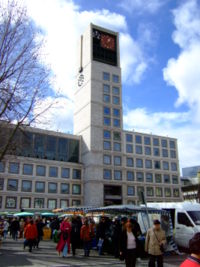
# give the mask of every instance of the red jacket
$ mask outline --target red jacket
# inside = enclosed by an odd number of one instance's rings
[[[26,227],[24,233],[24,235],[27,240],[32,239],[36,239],[38,236],[37,228],[35,224],[31,224],[29,223]]]
[[[94,235],[94,230],[92,226],[90,225],[84,225],[81,227],[81,231],[80,236],[83,241],[91,241],[91,240]]]
[[[197,259],[191,256],[190,256],[179,266],[182,267],[200,267],[200,260]]]

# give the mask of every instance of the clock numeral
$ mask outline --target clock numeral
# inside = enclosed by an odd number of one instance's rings
[[[101,35],[99,32],[100,31],[94,30],[93,31],[93,37],[99,39],[100,41]]]
[[[78,86],[81,87],[83,85],[84,81],[84,76],[85,75],[81,74],[78,79]]]

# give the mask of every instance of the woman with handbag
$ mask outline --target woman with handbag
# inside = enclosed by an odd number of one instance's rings
[[[137,234],[131,222],[128,219],[128,223],[127,221],[125,228],[122,232],[121,234],[119,248],[120,246],[120,259],[122,260],[126,259],[125,260],[126,267],[135,267],[136,265],[137,252],[138,244]]]
[[[65,218],[61,224],[60,228],[61,232],[59,241],[56,248],[60,256],[61,251],[63,255],[63,257],[67,257],[67,253],[70,253],[70,240],[71,226],[67,217],[65,217]]]

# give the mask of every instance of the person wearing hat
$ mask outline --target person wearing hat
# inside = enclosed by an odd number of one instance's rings
[[[200,233],[196,233],[193,237],[189,242],[189,248],[191,255],[179,266],[182,267],[200,267]]]
[[[163,258],[164,246],[166,243],[166,238],[165,233],[161,228],[161,224],[159,220],[154,220],[153,225],[153,227],[148,230],[147,233],[145,243],[145,250],[149,255],[150,256],[149,261],[149,267],[154,267],[156,266],[155,263],[157,262],[157,267],[163,267]]]

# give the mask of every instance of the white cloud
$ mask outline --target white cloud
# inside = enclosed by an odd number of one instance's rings
[[[128,0],[122,0],[119,6],[123,8],[124,10],[133,13],[131,12],[136,12],[140,14],[144,13],[142,12],[147,12],[153,14],[154,14],[167,2],[164,0]]]

